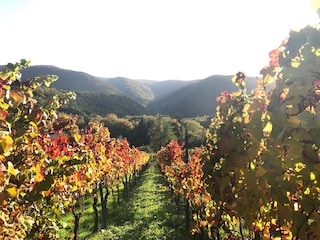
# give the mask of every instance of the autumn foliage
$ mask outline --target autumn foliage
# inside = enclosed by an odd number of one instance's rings
[[[320,188],[319,184],[320,168],[320,83],[320,34],[319,25],[291,31],[288,38],[269,54],[270,63],[261,70],[261,75],[257,80],[257,88],[247,93],[245,73],[238,72],[231,80],[240,89],[236,92],[229,93],[225,91],[216,99],[219,104],[207,133],[207,140],[197,161],[188,159],[188,163],[184,163],[181,148],[177,143],[171,143],[157,153],[157,157],[162,170],[175,190],[193,202],[190,207],[194,209],[193,219],[195,223],[194,232],[203,231],[216,240],[222,237],[229,239],[320,239]],[[192,170],[188,165],[190,160],[194,165]],[[202,201],[194,201],[201,196]],[[196,194],[190,191],[197,188]]]
[[[123,178],[126,178],[142,168],[149,161],[149,155],[129,145],[126,139],[119,140],[110,137],[109,129],[97,122],[92,122],[84,129],[79,129],[74,118],[64,115],[57,116],[57,108],[76,96],[71,92],[61,96],[56,96],[45,106],[38,106],[32,91],[43,84],[47,86],[58,78],[54,76],[40,76],[22,83],[20,69],[30,66],[28,61],[22,60],[18,63],[7,65],[6,69],[0,71],[0,184],[0,231],[2,239],[22,239],[26,238],[53,239],[58,239],[58,217],[68,211],[76,213],[76,207],[84,196],[93,192],[98,184],[106,188],[111,187]]]

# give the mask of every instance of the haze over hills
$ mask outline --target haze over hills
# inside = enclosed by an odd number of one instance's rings
[[[146,85],[153,91],[155,98],[155,99],[153,100],[162,98],[179,90],[186,86],[193,84],[196,81],[191,81],[171,80],[166,80],[164,81],[160,81],[146,82],[145,85]]]
[[[215,99],[225,90],[229,92],[238,90],[231,81],[232,76],[214,75],[202,80],[187,81],[181,80],[154,81],[150,80],[135,80],[123,77],[109,78],[96,77],[87,73],[69,70],[47,65],[38,65],[22,70],[22,75],[23,81],[36,76],[45,75],[56,75],[60,78],[49,87],[62,91],[75,91],[78,95],[78,99],[71,103],[72,108],[69,112],[80,114],[85,111],[88,115],[93,114],[106,115],[110,113],[115,113],[121,116],[129,115],[156,114],[158,113],[175,117],[193,117],[206,115],[211,116],[215,114],[216,103]],[[248,90],[255,88],[256,83],[256,79],[248,76],[247,81]],[[41,94],[46,94],[44,90]]]
[[[103,81],[109,84],[129,97],[145,106],[146,105],[151,101],[155,99],[154,93],[152,89],[151,89],[145,84],[141,82],[127,78],[123,77],[117,77],[113,78],[101,78]]]
[[[211,116],[215,114],[215,110],[217,105],[216,101],[216,97],[221,95],[221,92],[225,90],[229,92],[237,91],[238,89],[231,81],[232,76],[218,75],[214,75],[202,80],[193,81],[189,84],[174,91],[164,97],[155,100],[148,105],[148,110],[154,114],[159,112],[165,114],[172,116],[181,117],[191,117],[208,115]],[[252,90],[255,86],[255,78],[249,77],[247,79],[247,84],[248,90]]]

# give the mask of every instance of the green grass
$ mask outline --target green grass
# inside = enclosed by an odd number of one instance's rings
[[[121,202],[119,206],[114,207],[115,198],[110,195],[108,200],[108,216],[107,229],[102,229],[98,234],[92,234],[93,224],[92,198],[88,198],[86,204],[87,208],[83,214],[80,221],[79,239],[97,240],[108,239],[124,239],[133,240],[144,239],[182,239],[186,240],[195,238],[188,233],[185,226],[185,222],[183,212],[183,206],[181,206],[180,214],[178,214],[177,207],[173,200],[169,191],[165,186],[165,182],[155,162],[151,162],[147,169],[138,180],[136,185],[131,193],[127,202],[124,201],[121,192]],[[72,228],[67,231],[65,230],[61,231],[61,239],[65,239],[72,235]],[[70,213],[62,218],[62,221],[70,223],[69,226],[73,227],[72,221],[73,217]]]

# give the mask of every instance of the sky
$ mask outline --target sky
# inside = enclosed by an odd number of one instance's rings
[[[45,64],[88,73],[100,77],[114,77],[121,76],[133,79],[166,80],[191,80],[202,79],[216,74],[233,75],[241,70],[250,76],[259,76],[259,72],[269,62],[268,53],[279,46],[282,40],[287,37],[290,30],[303,27],[317,22],[316,14],[311,10],[311,0],[122,0],[0,0],[0,27],[1,41],[0,64],[14,63],[23,58],[31,61],[33,65]]]

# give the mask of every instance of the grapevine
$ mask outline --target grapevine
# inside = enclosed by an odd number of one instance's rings
[[[92,122],[84,129],[79,129],[75,118],[57,113],[58,109],[68,101],[76,97],[72,92],[59,96],[54,96],[45,106],[38,106],[36,100],[33,96],[33,91],[42,85],[48,86],[59,77],[50,75],[37,77],[22,82],[20,70],[29,66],[31,62],[24,60],[14,64],[8,64],[5,69],[0,71],[0,104],[1,108],[0,151],[0,230],[2,239],[23,239],[28,238],[51,239],[59,239],[59,230],[58,217],[68,211],[72,212],[75,217],[73,239],[76,239],[83,207],[83,200],[90,193],[96,203],[98,190],[106,189],[106,193],[102,198],[102,206],[106,206],[108,188],[118,184],[120,179],[126,179],[125,184],[133,173],[140,171],[149,159],[149,155],[140,151],[136,148],[131,148],[126,140],[118,140],[110,137],[108,129],[98,122]],[[105,228],[106,209],[103,209],[104,219]],[[96,210],[94,220],[98,219]],[[97,222],[93,231],[97,231]]]

